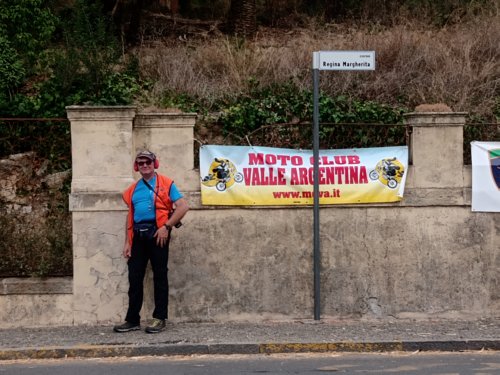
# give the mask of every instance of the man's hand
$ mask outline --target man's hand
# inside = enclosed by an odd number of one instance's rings
[[[130,243],[126,240],[124,245],[123,252],[123,256],[128,259],[129,258],[131,257],[131,247]]]
[[[161,226],[156,232],[154,235],[155,238],[156,236],[156,242],[158,246],[163,247],[166,245],[169,236],[169,232],[165,226]]]

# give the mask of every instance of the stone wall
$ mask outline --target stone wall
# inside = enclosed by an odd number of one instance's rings
[[[32,326],[69,325],[73,324],[73,307],[72,278],[63,277],[58,278],[7,278],[0,281],[0,328]]]
[[[59,274],[67,274],[68,270],[60,266],[68,263],[71,258],[71,248],[64,245],[71,237],[70,215],[62,207],[54,207],[59,199],[68,199],[63,187],[71,175],[71,171],[49,173],[48,162],[32,152],[19,154],[14,154],[0,160],[0,230],[2,263],[1,272],[3,276],[13,273],[19,275],[39,274],[43,272],[53,272]],[[73,311],[72,278],[0,278],[0,327],[66,324],[73,324]],[[57,237],[57,248],[52,252],[58,254],[56,259],[48,259],[48,251],[54,242],[50,241]],[[60,224],[54,231],[53,224],[55,216]],[[59,216],[62,211],[65,216]]]
[[[111,323],[121,321],[126,311],[127,297],[126,263],[121,254],[124,238],[125,207],[120,198],[120,192],[137,177],[131,169],[136,150],[147,148],[155,151],[160,159],[160,172],[173,177],[192,206],[182,228],[174,232],[170,254],[170,318],[174,321],[208,321],[313,318],[312,207],[206,207],[201,205],[198,172],[193,169],[193,128],[196,116],[190,114],[141,114],[131,107],[110,108],[68,107],[68,114],[72,127],[74,169],[70,204],[73,216],[74,279],[71,321],[75,324]],[[412,113],[405,119],[412,128],[410,151],[411,165],[408,172],[404,201],[392,204],[353,205],[321,207],[321,317],[401,317],[428,318],[482,317],[496,315],[500,306],[498,249],[500,226],[498,213],[471,213],[471,169],[463,164],[462,135],[465,113]],[[152,310],[152,280],[148,273],[146,285],[146,299],[142,317],[148,319]]]

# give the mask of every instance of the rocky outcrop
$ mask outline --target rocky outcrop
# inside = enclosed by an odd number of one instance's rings
[[[68,206],[68,195],[71,170],[51,174],[48,161],[38,157],[34,152],[16,154],[0,160],[0,236],[1,240],[0,245],[0,277],[52,276],[70,275],[72,270],[71,221]]]
[[[56,193],[63,189],[64,184],[68,181],[71,174],[71,170],[55,173],[48,173],[48,161],[38,158],[34,152],[15,154],[0,160],[0,210],[8,214],[14,214],[23,216],[23,220],[36,221],[45,216],[50,206],[49,202],[55,198]]]

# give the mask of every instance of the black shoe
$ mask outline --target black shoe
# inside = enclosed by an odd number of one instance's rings
[[[166,324],[165,320],[154,318],[153,319],[150,325],[146,327],[145,332],[148,333],[158,333],[165,329],[166,325]]]
[[[140,324],[131,323],[129,322],[122,323],[124,324],[114,326],[113,330],[116,332],[121,333],[132,331],[139,330],[141,329]]]

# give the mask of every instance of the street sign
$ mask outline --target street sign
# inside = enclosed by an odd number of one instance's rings
[[[375,70],[375,51],[317,51],[313,53],[313,67],[312,71],[313,75],[313,156],[314,162],[313,167],[314,193],[313,200],[314,204],[313,211],[313,243],[314,301],[314,320],[320,320],[321,305],[320,290],[320,261],[321,257],[320,253],[319,202],[319,101],[319,76],[321,70],[346,71],[358,71]]]
[[[312,62],[318,65],[313,67],[312,69],[341,71],[348,70],[362,71],[369,70],[375,70],[375,51],[320,51],[313,54],[317,54],[317,61]]]

